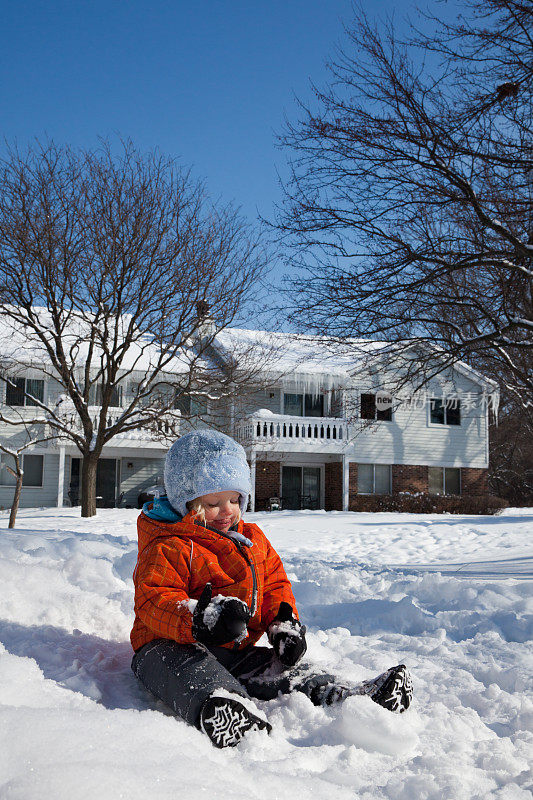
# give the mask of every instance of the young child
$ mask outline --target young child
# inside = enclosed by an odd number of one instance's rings
[[[164,479],[167,496],[146,504],[138,520],[139,554],[134,574],[135,592],[135,619],[130,638],[135,653],[131,667],[144,686],[186,721],[205,732],[216,747],[235,746],[249,729],[272,729],[250,698],[266,700],[291,691],[303,691],[315,705],[330,704],[353,694],[366,694],[391,711],[402,712],[409,706],[412,692],[409,674],[402,664],[355,688],[338,684],[332,675],[316,674],[307,666],[296,666],[306,651],[305,627],[300,623],[291,586],[280,558],[258,526],[241,520],[251,493],[250,473],[244,449],[228,436],[214,431],[202,430],[182,436],[169,450],[165,464]],[[271,647],[255,645],[265,632]]]

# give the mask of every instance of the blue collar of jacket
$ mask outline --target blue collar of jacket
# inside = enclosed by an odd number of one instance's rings
[[[182,520],[182,516],[174,510],[167,498],[165,496],[155,499],[144,504],[142,509],[143,513],[151,519],[159,522],[174,523],[178,522]],[[253,547],[252,541],[245,536],[232,529],[225,534],[213,528],[206,526],[211,532],[216,533],[226,538],[229,538],[247,547]]]
[[[145,515],[151,519],[161,522],[173,523],[181,521],[182,517],[174,509],[166,497],[159,497],[144,504],[142,510]]]

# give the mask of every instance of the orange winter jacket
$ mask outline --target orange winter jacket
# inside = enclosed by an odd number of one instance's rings
[[[165,638],[188,644],[195,642],[191,632],[193,604],[188,604],[190,599],[197,600],[208,581],[212,584],[213,595],[234,596],[246,602],[253,613],[248,623],[248,634],[239,647],[255,644],[275,617],[282,601],[288,602],[297,614],[293,593],[280,558],[258,526],[240,521],[236,530],[253,543],[251,547],[238,543],[227,534],[218,533],[195,522],[191,513],[178,522],[160,522],[141,513],[138,519],[138,561],[134,572],[135,596],[135,618],[130,640],[135,651],[155,638]],[[234,646],[231,642],[223,646],[230,648]]]

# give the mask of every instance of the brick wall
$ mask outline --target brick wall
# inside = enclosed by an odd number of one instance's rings
[[[256,461],[256,510],[267,510],[269,497],[279,496],[281,479],[281,463],[276,461]],[[407,492],[413,493],[428,492],[428,467],[424,465],[397,465],[392,465],[392,493]],[[342,462],[327,462],[325,466],[325,510],[342,510]],[[488,473],[487,469],[469,468],[461,468],[461,486],[463,495],[483,495],[488,493]],[[351,511],[363,510],[364,500],[357,492],[358,474],[358,463],[349,463],[349,507]]]
[[[256,470],[255,493],[256,497],[255,510],[266,510],[268,507],[268,501],[270,497],[279,496],[280,492],[281,470],[281,466],[280,462],[270,461],[258,461],[256,463]]]
[[[325,511],[336,510],[342,510],[342,463],[338,462],[327,462],[325,465]]]
[[[413,493],[422,492],[427,493],[429,488],[428,483],[428,467],[424,465],[402,465],[396,464],[392,466],[392,493],[407,492]]]
[[[357,500],[358,469],[357,463],[349,463],[349,510],[353,511],[356,510]]]
[[[488,470],[480,468],[461,468],[461,493],[464,495],[481,495],[488,494]]]

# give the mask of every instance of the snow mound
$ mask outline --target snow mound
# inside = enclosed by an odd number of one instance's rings
[[[137,683],[130,669],[133,589],[131,578],[137,552],[134,510],[102,511],[92,520],[77,519],[75,510],[22,510],[16,531],[7,531],[7,513],[0,515],[0,800],[91,800],[196,798],[262,800],[296,796],[300,800],[525,800],[531,796],[530,758],[533,746],[532,645],[531,516],[514,509],[498,518],[291,512],[249,515],[266,530],[291,576],[302,622],[308,626],[308,661],[347,682],[371,678],[393,664],[406,663],[414,677],[414,703],[406,714],[394,716],[365,697],[353,697],[336,706],[316,709],[305,695],[296,693],[257,705],[273,726],[272,734],[251,733],[236,749],[217,751],[201,733],[177,719]]]

